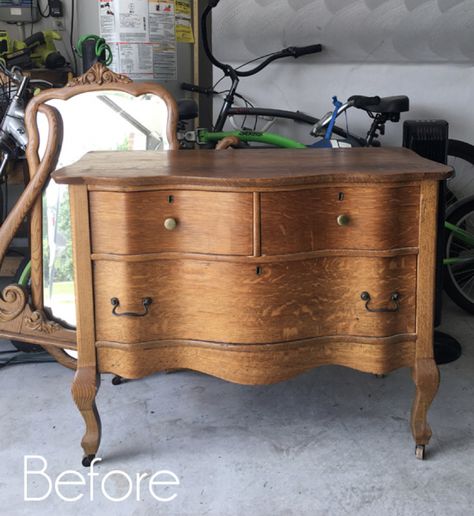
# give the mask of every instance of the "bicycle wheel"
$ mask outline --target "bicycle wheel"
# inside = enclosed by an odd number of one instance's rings
[[[462,141],[449,139],[448,144],[448,165],[453,166],[456,175],[448,180],[447,208],[451,206],[457,201],[464,198],[469,195],[474,194],[474,146],[468,143]]]
[[[457,202],[448,210],[445,228],[445,254],[444,289],[453,302],[468,312],[474,314],[474,195]]]

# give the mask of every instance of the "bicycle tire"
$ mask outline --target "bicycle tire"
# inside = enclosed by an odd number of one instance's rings
[[[474,146],[466,142],[454,139],[448,139],[448,164],[452,166],[455,170],[455,176],[449,180],[447,185],[448,189],[447,206],[449,207],[453,205],[458,201],[466,197],[467,195],[474,194]],[[459,163],[458,160],[461,160],[466,163]]]
[[[463,257],[466,261],[463,263],[446,264],[444,268],[444,290],[452,301],[461,308],[474,315],[474,246],[460,240],[453,231],[445,228],[445,257],[449,259]],[[470,233],[474,240],[474,194],[459,201],[449,209],[446,217],[446,221]]]

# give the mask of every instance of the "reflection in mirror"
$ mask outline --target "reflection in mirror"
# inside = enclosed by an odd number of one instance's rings
[[[152,94],[145,94],[136,97],[125,92],[110,90],[84,92],[65,100],[54,99],[46,102],[58,109],[63,119],[64,137],[57,168],[66,166],[78,160],[89,151],[98,150],[167,150],[170,146],[167,137],[168,109],[164,99]],[[67,188],[51,181],[46,190],[43,197],[43,271],[44,305],[52,310],[53,315],[75,327],[75,311],[69,200]],[[39,112],[37,121],[40,138],[39,156],[43,156],[48,129],[45,117]]]

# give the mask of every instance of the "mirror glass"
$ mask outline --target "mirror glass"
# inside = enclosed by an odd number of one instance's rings
[[[95,91],[78,94],[67,100],[52,99],[46,103],[57,108],[63,118],[64,132],[63,142],[57,166],[58,169],[71,164],[91,150],[169,150],[169,143],[166,136],[168,109],[164,100],[154,94],[147,94],[136,97],[124,92],[103,90],[99,92]],[[76,322],[74,296],[71,231],[68,192],[67,187],[51,180],[43,195],[43,269],[44,305],[50,308],[54,316],[73,326]],[[48,128],[46,118],[39,112],[37,121],[40,137],[39,156],[43,156],[47,138]]]

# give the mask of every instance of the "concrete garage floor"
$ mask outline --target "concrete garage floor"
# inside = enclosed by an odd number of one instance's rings
[[[67,503],[53,493],[43,502],[24,502],[23,455],[42,455],[48,462],[46,473],[54,480],[59,473],[70,468],[86,475],[88,471],[80,465],[83,422],[68,393],[73,373],[56,364],[14,366],[0,370],[1,414],[0,489],[1,513],[7,515],[29,514],[98,515],[286,515],[465,515],[474,513],[474,319],[448,303],[442,329],[456,336],[465,345],[462,359],[441,367],[441,386],[429,416],[434,433],[425,462],[416,460],[408,420],[414,389],[408,370],[400,370],[382,379],[340,367],[322,367],[283,384],[259,387],[238,386],[192,372],[159,375],[113,387],[110,375],[104,375],[98,401],[103,424],[103,438],[99,456],[105,461],[96,467],[94,503],[89,501],[89,477],[85,487],[62,487],[65,497],[84,493],[80,501]],[[155,492],[162,498],[177,494],[168,504],[153,499],[143,479],[140,501],[136,501],[136,489],[122,502],[111,502],[100,492],[100,484],[105,475],[116,468],[135,478],[137,473],[152,474],[160,470],[172,470],[179,478],[180,486],[159,486]],[[122,473],[109,476],[105,487],[110,497],[126,496],[128,484]],[[37,475],[29,479],[29,496],[42,496],[47,488],[45,479]],[[34,462],[29,469],[38,469],[40,462]]]

